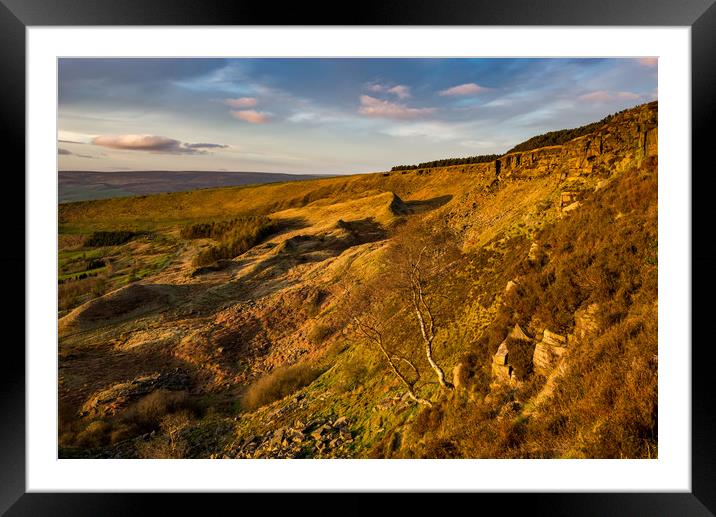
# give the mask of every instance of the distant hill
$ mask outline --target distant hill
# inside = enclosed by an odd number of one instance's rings
[[[210,188],[314,179],[328,175],[267,173],[257,172],[197,171],[120,171],[112,172],[90,171],[59,171],[59,181],[58,199],[60,203],[162,193],[187,191],[204,188]]]

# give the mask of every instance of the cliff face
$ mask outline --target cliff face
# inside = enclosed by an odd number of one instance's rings
[[[633,165],[639,166],[643,160],[651,156],[656,156],[658,151],[658,130],[657,126],[658,108],[657,102],[653,102],[617,115],[609,122],[593,133],[570,141],[562,145],[539,148],[531,151],[512,153],[498,159],[495,163],[496,174],[500,177],[523,176],[531,177],[549,174],[559,174],[561,179],[595,173],[619,172]]]
[[[595,132],[569,141],[561,145],[537,148],[529,151],[506,154],[493,162],[462,166],[460,172],[491,174],[500,179],[525,177],[529,178],[550,175],[559,175],[560,179],[597,174],[608,174],[621,171],[632,166],[639,166],[644,159],[658,154],[658,103],[655,101],[615,115],[611,120]]]

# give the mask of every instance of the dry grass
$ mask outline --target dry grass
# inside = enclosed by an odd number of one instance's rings
[[[167,414],[187,408],[189,405],[189,398],[187,393],[183,391],[171,391],[163,389],[159,389],[150,393],[141,399],[128,409],[124,414],[124,420],[136,423],[142,426],[154,426],[158,425],[162,418]]]
[[[242,406],[249,411],[280,399],[311,383],[324,371],[311,363],[299,363],[291,366],[277,368],[269,374],[261,378],[249,386],[242,400]]]
[[[491,324],[482,335],[475,350],[462,359],[469,368],[469,391],[486,395],[483,364],[489,364],[490,356],[516,322],[526,326],[535,322],[562,333],[573,332],[575,311],[593,303],[599,304],[597,335],[570,346],[567,372],[556,380],[554,392],[534,411],[525,414],[525,405],[544,387],[545,379],[531,372],[531,353],[535,346],[509,339],[510,360],[523,382],[519,387],[492,390],[488,399],[471,401],[458,397],[422,411],[410,431],[416,435],[413,444],[391,454],[412,457],[539,458],[564,457],[589,458],[645,458],[657,456],[657,269],[656,265],[657,191],[656,167],[648,166],[628,173],[586,200],[583,208],[547,228],[537,238],[546,251],[545,261],[516,267],[520,275],[519,288],[507,298]]]

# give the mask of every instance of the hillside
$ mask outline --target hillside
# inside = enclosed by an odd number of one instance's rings
[[[657,103],[649,103],[610,117],[589,133],[556,145],[510,153],[488,162],[281,183],[60,204],[59,347],[60,457],[304,457],[393,457],[564,458],[657,457]]]

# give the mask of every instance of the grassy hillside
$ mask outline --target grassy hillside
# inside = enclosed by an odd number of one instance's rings
[[[60,208],[60,457],[401,457],[540,457],[657,457],[657,166],[655,157],[637,161],[627,168],[566,178],[550,175],[504,179],[463,167],[441,167],[276,184],[62,204]]]

